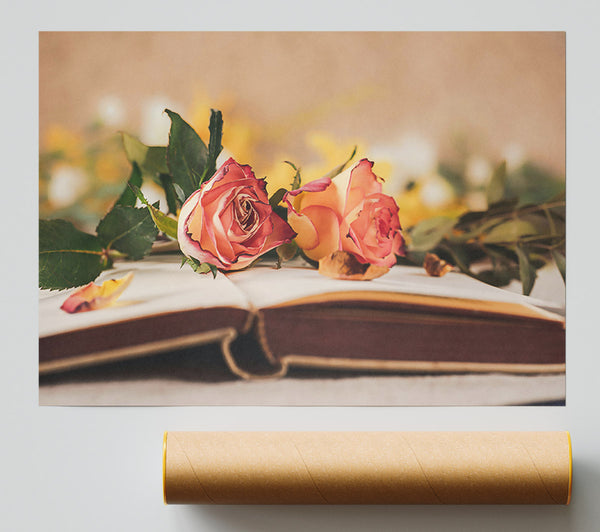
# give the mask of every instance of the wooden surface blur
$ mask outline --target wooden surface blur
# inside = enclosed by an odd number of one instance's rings
[[[343,140],[359,139],[371,145],[391,141],[406,133],[420,134],[438,146],[442,157],[462,135],[479,151],[492,158],[499,158],[507,145],[518,145],[532,161],[564,176],[565,156],[565,34],[561,32],[480,32],[432,33],[410,32],[189,32],[40,32],[40,135],[53,123],[76,129],[90,122],[100,101],[107,95],[120,98],[127,113],[125,127],[137,130],[143,118],[145,99],[161,98],[183,112],[200,91],[212,102],[230,96],[238,110],[254,123],[272,128],[273,134],[261,148],[267,151],[283,151],[304,161],[306,156],[305,132],[321,130]]]

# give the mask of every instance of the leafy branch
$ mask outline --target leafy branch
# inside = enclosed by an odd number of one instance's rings
[[[97,225],[95,234],[85,233],[66,220],[39,220],[39,287],[47,289],[64,289],[82,285],[94,280],[102,271],[111,267],[114,259],[138,260],[149,254],[160,230],[172,240],[177,240],[177,221],[159,210],[158,204],[151,205],[140,191],[145,177],[151,179],[164,190],[169,213],[176,214],[185,201],[203,182],[214,174],[216,167],[216,160],[222,149],[222,135],[223,123],[221,111],[211,110],[208,148],[188,123],[173,111],[165,110],[171,120],[171,126],[168,146],[147,146],[133,136],[123,132],[121,136],[123,147],[132,168],[126,186],[109,211]],[[194,265],[196,271],[215,271],[210,266]],[[136,207],[138,199],[142,206]]]
[[[527,204],[519,206],[518,198],[506,198],[506,168],[504,162],[495,170],[487,192],[488,201],[496,200],[485,211],[471,211],[456,217],[437,217],[424,220],[407,230],[407,261],[421,265],[426,252],[432,252],[454,264],[464,273],[493,285],[504,286],[514,279],[521,280],[524,294],[529,295],[535,283],[537,271],[546,264],[554,262],[565,279],[565,198],[563,192],[541,204]]]

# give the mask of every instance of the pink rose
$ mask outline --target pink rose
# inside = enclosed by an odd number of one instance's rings
[[[220,167],[212,178],[206,182],[186,200],[180,212],[178,224],[178,239],[181,250],[188,257],[212,264],[222,270],[236,270],[246,267],[259,256],[276,247],[293,239],[295,234],[288,224],[273,212],[268,200],[265,181],[256,178],[250,166],[239,164],[231,158]]]
[[[386,267],[390,267],[396,263],[396,255],[404,255],[404,241],[398,216],[398,206],[393,198],[382,193],[382,183],[372,171],[373,162],[363,159],[353,166],[332,179],[325,178],[314,181],[294,191],[288,192],[285,197],[288,207],[288,223],[297,233],[296,242],[309,258],[317,261],[340,249],[353,254],[360,263]]]

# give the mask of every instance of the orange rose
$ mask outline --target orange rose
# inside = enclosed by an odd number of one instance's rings
[[[217,171],[214,176],[189,197],[183,205],[179,216],[178,227],[178,241],[182,252],[187,256],[213,265],[223,270],[236,270],[246,267],[259,256],[283,243],[289,242],[294,238],[295,234],[288,224],[273,212],[268,200],[265,181],[256,178],[250,166],[239,164],[230,157]]]
[[[288,207],[288,223],[297,233],[296,242],[309,258],[317,261],[337,250],[341,250],[351,253],[362,263],[386,267],[390,267],[396,263],[396,255],[404,255],[404,241],[398,216],[398,206],[393,198],[382,193],[382,183],[372,171],[373,162],[363,159],[333,179],[325,178],[314,181],[294,191],[288,192],[285,197]]]

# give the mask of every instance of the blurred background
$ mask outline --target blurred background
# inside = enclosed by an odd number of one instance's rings
[[[198,32],[40,32],[39,37],[40,217],[68,218],[82,228],[92,230],[122,190],[130,170],[118,131],[127,131],[149,145],[167,145],[170,121],[163,111],[166,107],[180,113],[207,142],[210,107],[224,111],[223,157],[230,156],[253,167],[258,178],[267,176],[270,192],[291,183],[294,171],[282,161],[289,160],[302,168],[303,181],[318,178],[347,159],[355,145],[359,155],[375,160],[375,172],[386,180],[385,189],[395,197],[400,207],[400,221],[405,228],[433,215],[486,208],[485,190],[495,168],[502,160],[506,160],[510,187],[523,203],[546,201],[565,186],[565,34],[561,32],[461,32],[457,33],[385,32]],[[153,201],[161,190],[151,181],[144,185],[146,195]]]

